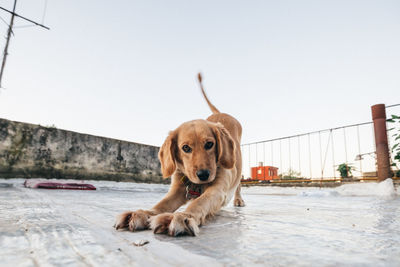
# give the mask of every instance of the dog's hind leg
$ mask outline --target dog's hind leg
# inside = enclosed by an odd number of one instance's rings
[[[245,205],[245,203],[241,196],[241,185],[240,182],[235,192],[234,202],[234,206],[240,207],[244,207]]]

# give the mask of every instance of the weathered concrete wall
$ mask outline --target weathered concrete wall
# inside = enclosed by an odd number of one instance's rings
[[[160,165],[157,155],[159,151],[158,147],[123,141],[63,130],[55,128],[0,119],[0,177],[4,178],[19,177],[71,178],[78,179],[86,179],[126,181],[130,180],[140,182],[167,182],[161,178]]]

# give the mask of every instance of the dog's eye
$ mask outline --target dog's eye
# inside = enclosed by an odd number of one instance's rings
[[[207,142],[204,146],[205,149],[208,150],[212,148],[214,144],[213,142]]]
[[[192,150],[188,145],[184,145],[182,148],[182,150],[186,153],[190,153]]]

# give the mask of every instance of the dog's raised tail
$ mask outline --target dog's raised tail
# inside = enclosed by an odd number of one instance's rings
[[[200,87],[203,95],[208,105],[213,113],[216,114],[220,113],[220,111],[211,103],[206,94],[203,87],[202,81],[202,77],[201,73],[198,73],[198,78]]]

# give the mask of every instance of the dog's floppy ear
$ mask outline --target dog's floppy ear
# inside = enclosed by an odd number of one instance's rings
[[[175,130],[174,132],[170,132],[168,136],[160,149],[158,156],[161,163],[161,170],[164,178],[170,177],[175,171],[176,167],[175,157],[176,149],[176,135]]]
[[[223,167],[229,169],[233,168],[235,161],[235,144],[231,136],[224,126],[222,124],[218,123],[213,125],[213,130],[216,138],[217,156],[217,163],[218,163]]]

